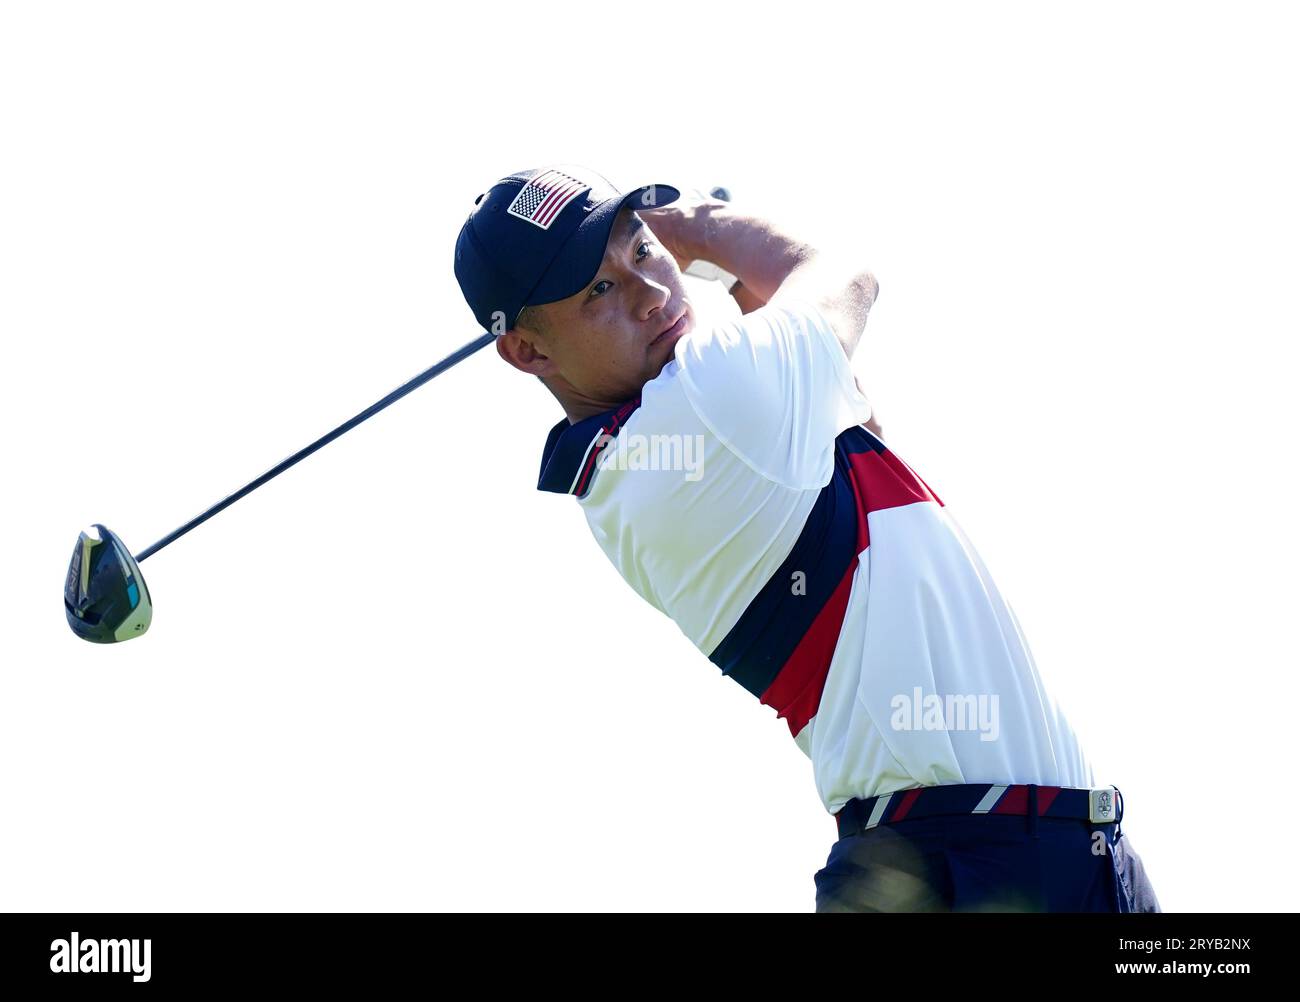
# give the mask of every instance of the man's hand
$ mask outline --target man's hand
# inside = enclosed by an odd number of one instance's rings
[[[638,210],[638,214],[651,230],[655,237],[675,259],[680,270],[685,270],[693,260],[707,259],[701,251],[703,233],[712,214],[727,207],[727,203],[696,190],[685,190],[674,203],[660,208]]]

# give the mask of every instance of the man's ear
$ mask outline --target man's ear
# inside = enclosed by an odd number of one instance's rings
[[[534,333],[525,328],[517,326],[511,330],[497,337],[495,343],[498,354],[507,362],[519,370],[539,377],[551,375],[554,371],[554,362],[540,350]]]

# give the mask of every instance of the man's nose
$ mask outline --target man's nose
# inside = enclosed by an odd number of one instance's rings
[[[667,285],[656,282],[652,279],[645,279],[638,304],[641,316],[647,319],[656,310],[661,309],[667,305],[671,299],[671,291]]]

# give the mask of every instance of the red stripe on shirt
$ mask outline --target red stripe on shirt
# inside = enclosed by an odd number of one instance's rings
[[[796,736],[816,713],[842,627],[858,562],[856,557],[848,567],[836,588],[773,681],[760,698],[761,703],[775,707],[779,718],[786,719],[792,735]],[[858,462],[876,454],[850,455],[850,482],[854,497],[857,526],[857,553],[861,554],[869,545],[867,496],[864,486],[872,478],[875,466],[864,462],[860,471]]]

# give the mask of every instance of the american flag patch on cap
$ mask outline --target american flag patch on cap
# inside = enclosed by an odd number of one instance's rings
[[[527,221],[543,229],[547,229],[567,204],[590,189],[589,185],[558,169],[549,168],[540,171],[523,186],[507,209],[508,214]]]

